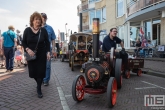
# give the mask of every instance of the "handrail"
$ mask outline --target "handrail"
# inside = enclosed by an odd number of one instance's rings
[[[138,11],[139,10],[149,7],[156,4],[160,2],[165,2],[165,0],[135,0],[137,1],[132,1],[127,4],[127,12],[128,16]]]

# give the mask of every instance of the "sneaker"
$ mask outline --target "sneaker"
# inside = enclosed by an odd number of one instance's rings
[[[50,84],[48,82],[44,82],[44,86],[48,86]]]
[[[6,72],[10,72],[10,70],[6,70]]]
[[[14,69],[10,69],[10,72],[14,71],[12,70]]]

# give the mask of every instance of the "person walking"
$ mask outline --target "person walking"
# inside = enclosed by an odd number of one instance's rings
[[[45,13],[41,13],[43,22],[43,27],[47,30],[49,42],[50,42],[50,48],[52,52],[52,54],[55,53],[55,42],[56,36],[53,29],[50,25],[46,24],[47,19],[47,15]],[[48,86],[49,84],[49,82],[51,74],[51,60],[47,60],[46,67],[46,76],[43,80],[44,86]]]
[[[24,31],[22,44],[26,52],[31,56],[32,56],[36,55],[36,59],[31,61],[28,61],[28,65],[29,75],[30,78],[34,78],[37,83],[37,89],[38,97],[40,98],[44,97],[43,96],[41,89],[42,82],[44,77],[45,77],[46,65],[46,60],[50,60],[50,43],[48,39],[48,34],[45,28],[42,27],[42,18],[40,13],[36,12],[34,12],[30,17],[30,27],[27,27]],[[37,47],[37,52],[33,51],[36,49],[36,45]],[[38,47],[37,44],[37,42],[38,43]]]
[[[15,30],[13,26],[12,25],[8,27],[8,31],[4,32],[2,35],[2,43],[3,47],[1,46],[0,48],[1,50],[4,49],[4,53],[6,60],[6,72],[10,72],[13,71],[14,63],[14,57],[15,49],[17,45],[17,37],[15,33],[14,34],[14,30]]]

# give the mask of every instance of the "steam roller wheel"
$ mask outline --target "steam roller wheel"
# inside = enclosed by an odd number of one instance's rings
[[[107,99],[108,105],[111,109],[116,103],[117,95],[117,82],[115,78],[114,77],[110,77],[109,82],[108,80],[107,93]]]
[[[61,62],[64,62],[64,55],[62,55],[61,58]]]
[[[71,59],[71,70],[74,71],[74,56],[72,56]]]
[[[122,59],[116,59],[115,70],[115,76],[117,83],[117,87],[119,90],[122,86],[122,77],[121,73],[122,69]]]
[[[141,76],[142,74],[142,70],[140,69],[138,69],[137,74],[137,76]]]
[[[126,70],[125,73],[126,80],[127,79],[131,78],[130,77],[130,71]]]
[[[86,86],[86,82],[84,76],[82,75],[77,75],[73,82],[72,87],[72,96],[75,101],[79,102],[83,100],[84,98],[85,93],[84,88]]]

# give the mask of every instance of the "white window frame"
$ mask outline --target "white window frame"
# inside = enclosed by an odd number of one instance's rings
[[[105,23],[107,19],[107,14],[104,22],[103,21],[103,8],[107,9],[106,8],[106,6],[105,6],[100,9],[102,10],[101,13],[102,13],[101,16],[102,22],[100,23]],[[106,10],[105,13],[106,15]]]
[[[102,8],[100,9],[95,10],[95,16],[96,18],[96,14],[98,10],[101,11],[101,15],[100,24],[102,23]]]
[[[116,18],[119,18],[125,15],[125,6],[124,3],[125,5],[124,1],[126,0],[122,0],[123,2],[123,14],[120,16],[118,16],[118,0],[116,0]]]

